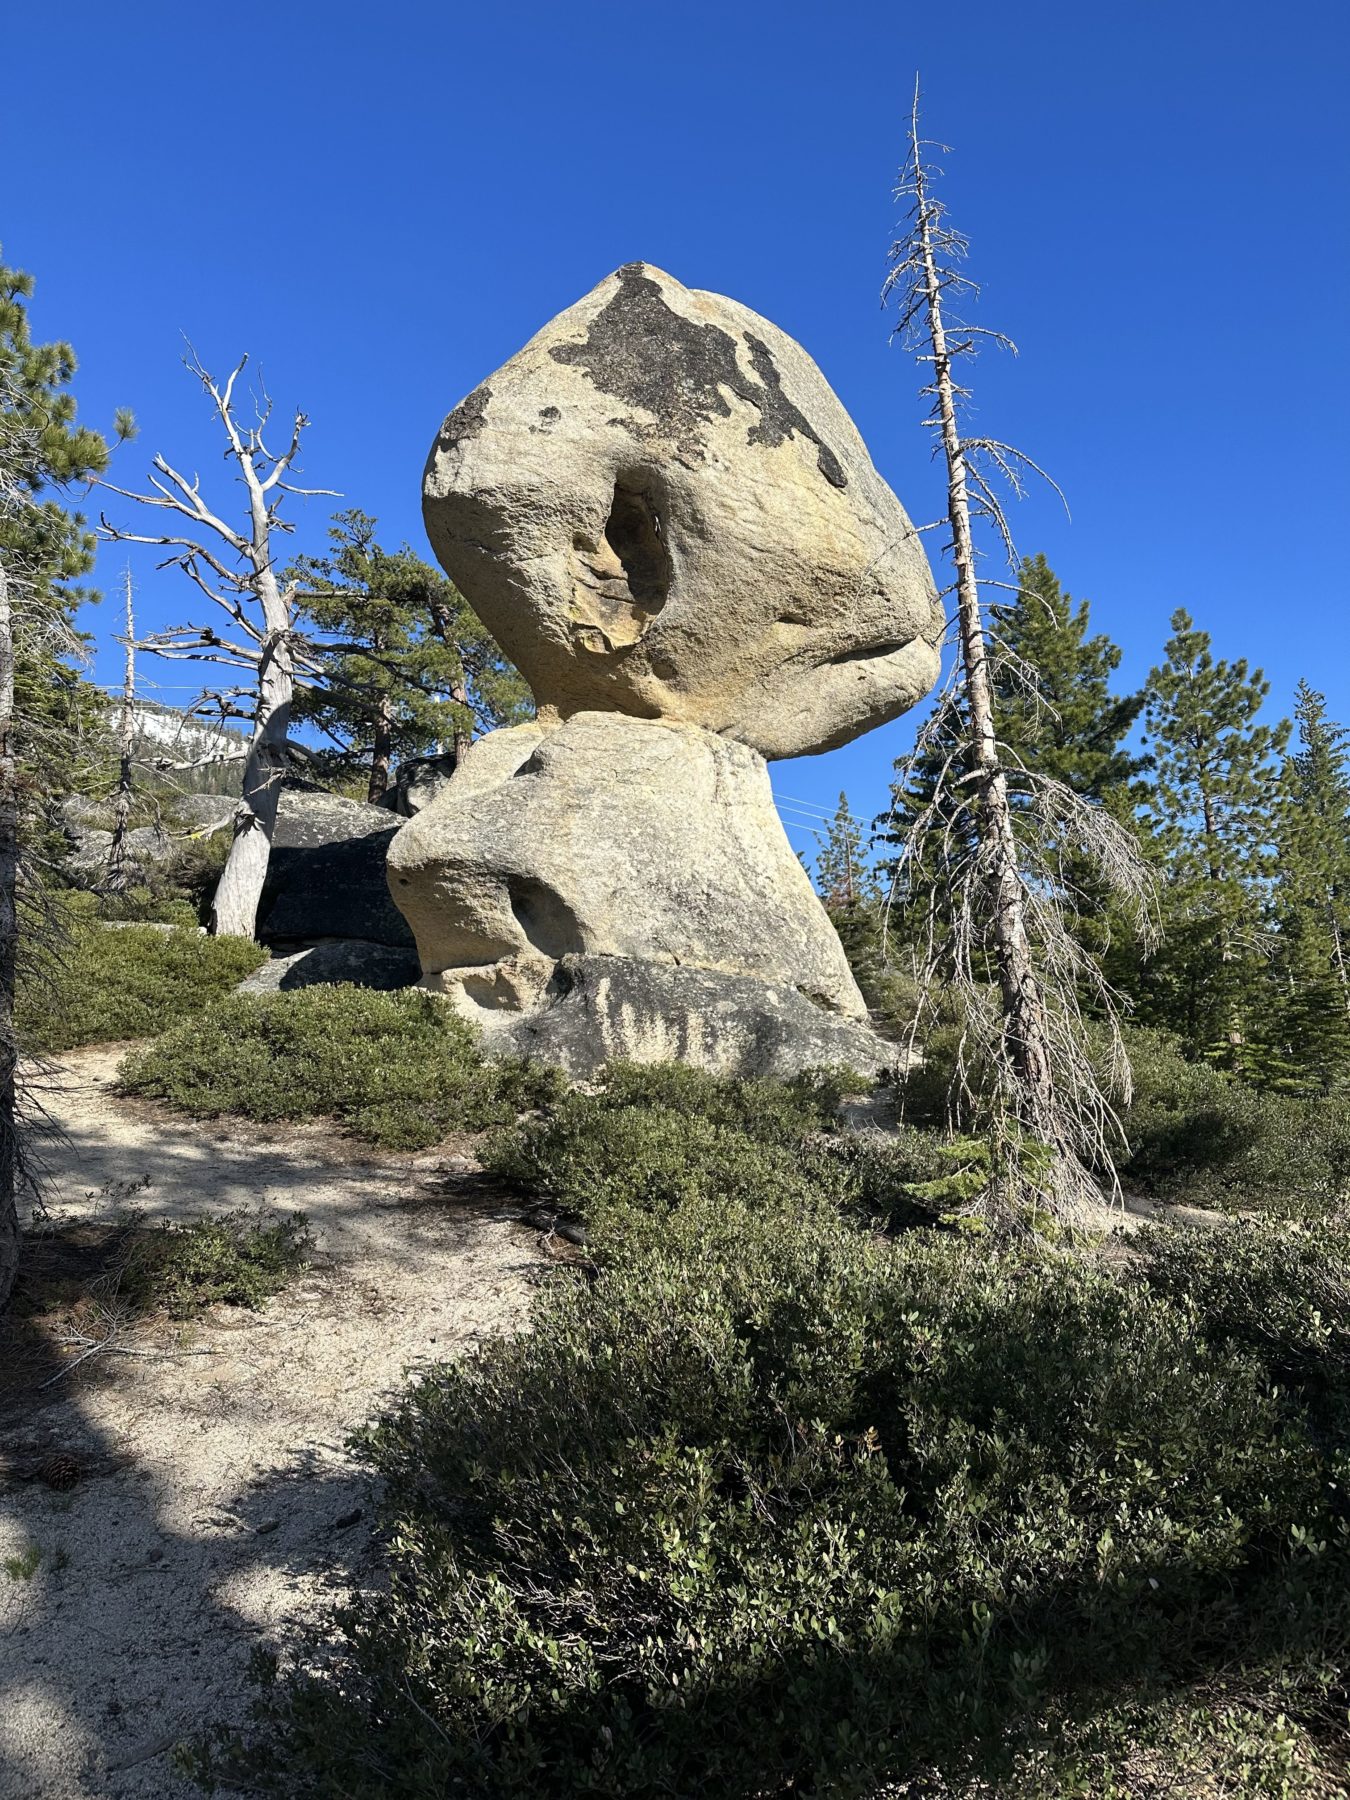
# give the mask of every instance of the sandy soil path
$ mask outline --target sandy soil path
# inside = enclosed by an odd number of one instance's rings
[[[66,1136],[50,1146],[51,1220],[33,1256],[78,1249],[129,1204],[147,1221],[260,1204],[307,1214],[320,1252],[314,1268],[258,1315],[217,1308],[186,1331],[163,1322],[125,1340],[139,1355],[99,1355],[62,1375],[77,1351],[49,1341],[44,1357],[13,1358],[0,1386],[0,1794],[7,1800],[183,1800],[199,1792],[173,1773],[171,1746],[213,1719],[239,1720],[248,1701],[244,1670],[254,1645],[272,1646],[373,1570],[372,1490],[343,1442],[417,1368],[523,1322],[532,1288],[548,1266],[538,1238],[484,1182],[462,1144],[419,1157],[374,1156],[320,1128],[196,1124],[114,1096],[109,1088],[123,1045],[76,1052],[51,1107]],[[36,1478],[56,1451],[68,1455],[80,1478],[65,1493]]]

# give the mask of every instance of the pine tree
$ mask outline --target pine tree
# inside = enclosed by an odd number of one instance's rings
[[[874,1023],[882,1032],[898,1033],[910,1023],[914,1009],[913,983],[887,944],[884,886],[866,846],[864,825],[853,814],[843,790],[816,859],[815,885],[838,936],[859,989],[873,1014]]]
[[[81,516],[64,507],[51,491],[97,475],[107,467],[109,445],[99,433],[77,423],[74,397],[68,390],[77,365],[69,344],[33,344],[27,311],[34,284],[30,275],[0,265],[0,1308],[10,1294],[18,1261],[18,1049],[14,1033],[14,1003],[18,963],[23,866],[35,792],[42,792],[44,767],[53,775],[70,758],[58,740],[71,726],[69,700],[79,698],[81,683],[66,658],[77,645],[69,620],[81,595],[69,585],[92,568],[94,541]],[[133,429],[129,414],[117,415],[117,435],[128,436]]]
[[[1118,819],[1126,819],[1142,793],[1141,779],[1148,760],[1131,752],[1126,743],[1144,704],[1143,693],[1116,695],[1110,682],[1121,661],[1121,650],[1104,634],[1089,635],[1090,605],[1085,599],[1075,606],[1042,554],[1021,562],[1015,602],[995,610],[991,676],[1015,827],[1038,807],[1033,776],[1048,775],[1088,802],[1101,804]],[[961,688],[943,694],[923,730],[917,755],[897,762],[892,812],[877,822],[884,840],[899,846],[922,811],[937,805],[944,809],[944,823],[960,853],[968,853],[978,834],[973,808],[946,780],[969,734]],[[926,912],[929,884],[943,879],[943,870],[907,871],[905,899],[921,899]],[[1068,879],[1096,903],[1099,885],[1085,866],[1067,868]]]
[[[1301,680],[1296,691],[1295,717],[1300,745],[1285,758],[1277,823],[1278,871],[1272,906],[1276,933],[1271,979],[1271,1024],[1265,1034],[1272,1051],[1271,1081],[1293,1091],[1328,1092],[1350,1074],[1350,732],[1327,718],[1325,697]]]
[[[1256,1073],[1259,1062],[1257,1025],[1263,999],[1268,940],[1264,919],[1274,860],[1281,755],[1290,732],[1287,721],[1268,726],[1256,723],[1270,688],[1260,669],[1250,670],[1245,659],[1215,661],[1207,632],[1196,629],[1186,610],[1174,612],[1163,664],[1151,671],[1146,690],[1146,730],[1153,761],[1153,790],[1140,815],[1162,865],[1164,949],[1142,976],[1140,1014],[1179,1033],[1189,1053],[1218,1061],[1241,1073]]]
[[[1089,635],[1090,604],[1084,599],[1075,607],[1042,553],[1021,563],[1015,602],[997,610],[995,629],[1003,654],[994,660],[1001,737],[1018,763],[1060,781],[1076,793],[1120,812],[1128,811],[1128,795],[1147,763],[1125,746],[1144,705],[1144,693],[1113,695],[1110,681],[1121,663],[1122,651],[1104,634]]]
[[[836,810],[816,860],[816,886],[828,910],[845,910],[879,897],[879,883],[864,853],[864,825],[852,815],[846,793],[841,790]]]
[[[296,715],[316,723],[337,749],[333,765],[342,772],[362,771],[370,801],[378,800],[388,787],[394,761],[446,744],[458,759],[480,725],[511,724],[528,714],[529,691],[449,580],[406,547],[391,555],[376,543],[376,520],[355,509],[337,514],[329,535],[333,548],[326,558],[300,558],[290,575],[298,583],[300,616],[312,627],[313,677],[300,687]]]

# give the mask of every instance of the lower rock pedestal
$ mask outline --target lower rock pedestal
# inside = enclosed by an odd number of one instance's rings
[[[483,1029],[489,1045],[550,1060],[584,1076],[610,1058],[682,1061],[721,1072],[781,1076],[822,1063],[846,1063],[866,1073],[895,1063],[896,1051],[873,1033],[839,940],[787,840],[773,803],[765,764],[755,751],[698,727],[585,712],[554,728],[536,724],[489,734],[472,748],[450,786],[398,833],[389,852],[389,888],[415,935],[426,988],[441,992]]]

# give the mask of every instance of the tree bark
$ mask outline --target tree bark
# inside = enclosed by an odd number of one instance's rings
[[[19,848],[17,770],[14,740],[14,687],[15,663],[10,591],[4,560],[0,557],[0,1311],[6,1305],[16,1277],[19,1257],[17,1098],[17,1043],[14,1017],[18,936],[17,903]]]
[[[294,674],[289,611],[270,566],[267,548],[267,525],[263,520],[258,588],[267,632],[259,665],[253,739],[244,772],[242,801],[236,813],[231,848],[212,902],[211,927],[213,934],[254,938],[287,764],[286,744],[294,695]]]
[[[382,691],[379,697],[374,717],[372,758],[367,797],[369,804],[378,803],[389,788],[393,748],[393,711],[390,696]]]
[[[431,608],[433,624],[443,643],[453,650],[456,643],[453,620],[447,608],[432,601]],[[473,740],[472,723],[463,728],[457,723],[453,734],[451,746],[454,768],[458,769]],[[463,717],[471,720],[472,716],[469,708],[467,679],[462,667],[459,676],[448,689],[452,702],[463,709]]]
[[[249,494],[251,533],[248,555],[254,571],[251,585],[263,613],[263,638],[258,662],[254,735],[245,767],[241,805],[235,816],[234,834],[226,865],[213,898],[211,928],[215,935],[255,937],[258,909],[267,872],[283,782],[288,765],[286,747],[294,695],[294,655],[291,637],[291,593],[280,588],[273,565],[270,541],[271,518],[266,493],[251,456],[241,444],[232,416],[226,411],[225,421],[238,457]]]

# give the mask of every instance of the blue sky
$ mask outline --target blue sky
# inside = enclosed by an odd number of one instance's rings
[[[920,426],[915,367],[889,341],[878,299],[911,81],[922,70],[927,131],[951,144],[944,193],[985,289],[981,318],[1017,339],[1020,359],[987,357],[976,372],[980,425],[1042,460],[1069,494],[1071,523],[1050,494],[1033,495],[1013,515],[1019,548],[1040,551],[1125,650],[1124,680],[1137,682],[1160,652],[1171,610],[1185,604],[1226,653],[1264,664],[1282,711],[1300,674],[1327,690],[1334,716],[1350,716],[1343,572],[1347,482],[1350,9],[1331,0],[1218,4],[885,6],[776,0],[490,5],[98,5],[72,0],[54,25],[32,5],[7,19],[10,175],[0,207],[4,255],[38,276],[35,332],[75,343],[82,414],[97,425],[130,404],[142,436],[118,455],[119,478],[136,485],[153,450],[210,474],[219,459],[200,395],[178,362],[183,332],[221,370],[248,349],[280,405],[310,412],[307,477],[380,517],[383,537],[422,548],[418,477],[443,413],[549,318],[625,260],[644,259],[763,311],[810,349],[856,419],[880,468],[918,521],[938,516],[944,489]],[[779,792],[826,811],[844,785],[861,814],[882,806],[891,761],[908,743],[914,716],[831,755],[774,767]],[[138,564],[146,628],[198,613],[176,574],[155,575]],[[296,547],[320,540],[327,502],[303,512]],[[105,550],[98,579],[110,586],[125,553]],[[186,676],[180,664],[159,670],[169,699]],[[88,622],[106,638],[116,626],[107,606]],[[105,642],[98,675],[114,680],[117,656]]]

